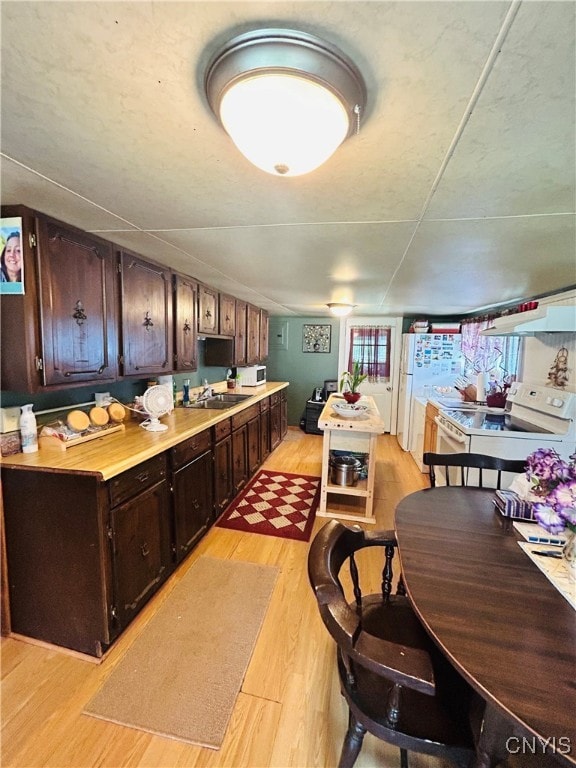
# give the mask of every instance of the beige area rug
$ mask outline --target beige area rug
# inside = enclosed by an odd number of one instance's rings
[[[279,571],[274,567],[201,556],[175,588],[85,709],[85,714],[157,734],[215,749],[220,747],[264,618]]]

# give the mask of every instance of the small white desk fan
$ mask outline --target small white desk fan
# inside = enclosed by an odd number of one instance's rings
[[[164,385],[155,385],[148,388],[143,395],[141,399],[142,407],[150,418],[143,422],[139,425],[149,431],[156,432],[166,431],[169,427],[159,422],[160,417],[169,413],[173,410],[173,405],[172,392]]]

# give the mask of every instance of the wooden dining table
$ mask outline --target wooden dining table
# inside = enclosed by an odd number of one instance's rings
[[[493,506],[494,490],[453,487],[438,487],[412,493],[399,503],[395,512],[395,525],[404,582],[411,603],[433,640],[479,695],[482,723],[477,752],[477,768],[492,766],[508,755],[541,756],[546,763],[576,766],[576,612],[520,547],[515,530],[505,531]]]

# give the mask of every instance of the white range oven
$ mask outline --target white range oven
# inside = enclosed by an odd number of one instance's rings
[[[510,389],[505,408],[499,409],[465,403],[458,407],[442,408],[436,418],[437,430],[436,452],[441,453],[477,453],[512,459],[522,459],[538,448],[554,448],[562,458],[567,459],[576,452],[576,394],[540,385],[532,385],[525,383],[514,383]]]

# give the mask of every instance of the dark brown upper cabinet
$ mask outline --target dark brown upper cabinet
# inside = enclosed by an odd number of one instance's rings
[[[236,319],[236,299],[232,296],[221,293],[219,295],[219,331],[220,335],[234,337],[235,333]]]
[[[174,278],[174,336],[175,340],[174,371],[196,371],[198,366],[197,353],[197,314],[198,286],[196,282],[187,277],[175,273]]]
[[[247,332],[247,303],[236,299],[236,329],[234,355],[234,364],[237,366],[246,366],[247,342],[246,334]]]
[[[218,318],[219,301],[218,300],[218,292],[204,285],[199,284],[198,291],[198,332],[202,334],[218,334],[219,323]]]
[[[172,273],[168,268],[145,260],[129,251],[121,250],[119,254],[121,318],[121,349],[120,354],[122,373],[127,376],[163,375],[172,372],[173,352],[172,298]]]
[[[268,357],[269,351],[269,316],[266,310],[260,309],[259,326],[259,359],[261,363]]]
[[[253,365],[258,363],[260,359],[259,351],[260,331],[260,309],[248,303],[247,308],[247,365]]]
[[[117,320],[114,259],[111,243],[21,206],[2,207],[2,217],[21,218],[22,236],[24,294],[3,296],[1,304],[2,334],[2,389],[34,393],[45,387],[66,388],[91,382],[113,382],[117,377]]]

